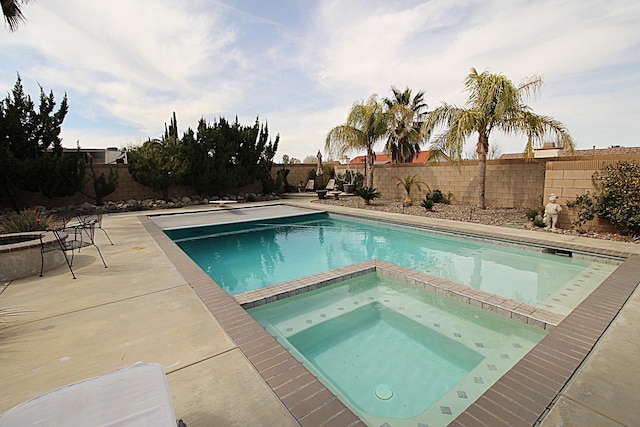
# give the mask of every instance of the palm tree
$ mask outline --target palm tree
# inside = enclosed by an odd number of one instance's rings
[[[0,0],[0,3],[5,21],[9,27],[10,31],[15,31],[20,23],[24,23],[25,19],[21,9],[21,3],[23,4],[28,3],[29,0]]]
[[[403,202],[405,206],[412,206],[413,202],[411,195],[411,189],[415,186],[420,192],[421,188],[422,190],[421,185],[425,185],[430,192],[430,186],[423,181],[419,180],[416,175],[411,176],[409,173],[405,178],[395,177],[397,183],[397,187],[401,186],[406,190],[406,196],[404,202]]]
[[[411,94],[411,90],[407,87],[403,92],[392,86],[393,98],[385,98],[384,103],[387,109],[386,112],[389,116],[389,130],[386,151],[390,156],[393,163],[410,163],[419,151],[419,144],[424,140],[420,130],[427,113],[426,114],[427,105],[424,101],[424,91],[419,91],[412,99]]]
[[[365,102],[355,102],[352,107],[344,124],[335,127],[327,133],[325,148],[331,153],[341,157],[348,152],[366,149],[367,155],[365,166],[365,173],[367,181],[366,187],[373,188],[373,166],[375,158],[374,145],[388,133],[387,118],[382,105],[374,94]]]
[[[464,83],[469,97],[465,108],[444,103],[429,114],[422,128],[423,135],[429,135],[437,125],[446,125],[447,129],[434,143],[434,147],[446,147],[448,153],[453,160],[461,160],[465,140],[477,131],[478,135],[476,150],[478,157],[478,208],[485,209],[486,160],[489,149],[489,137],[494,128],[508,134],[522,133],[528,137],[524,152],[527,158],[532,158],[534,145],[540,145],[546,135],[553,134],[560,145],[569,151],[573,151],[573,141],[566,127],[560,122],[548,116],[535,114],[525,102],[528,98],[536,95],[542,84],[542,79],[537,76],[526,79],[518,87],[504,75],[491,73],[486,70],[480,74],[473,68]]]

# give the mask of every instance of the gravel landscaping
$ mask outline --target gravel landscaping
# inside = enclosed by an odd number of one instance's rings
[[[496,226],[519,227],[540,232],[552,232],[601,239],[627,242],[640,243],[640,239],[613,233],[603,233],[589,232],[581,233],[573,229],[564,230],[558,229],[554,231],[533,226],[530,220],[526,217],[527,209],[488,207],[484,210],[470,205],[457,205],[435,204],[432,210],[428,211],[417,202],[412,206],[405,207],[400,199],[377,198],[371,201],[371,205],[365,205],[363,199],[354,196],[345,198],[339,200],[329,199],[318,200],[317,203],[380,211],[385,212],[401,213],[426,217],[452,220],[476,223]]]

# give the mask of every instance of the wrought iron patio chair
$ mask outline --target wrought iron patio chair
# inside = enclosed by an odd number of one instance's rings
[[[100,249],[95,242],[95,235],[96,221],[79,221],[71,224],[65,223],[61,228],[50,230],[54,235],[57,244],[43,244],[42,235],[40,236],[42,261],[41,268],[41,276],[43,275],[44,261],[44,253],[56,250],[60,250],[64,253],[65,260],[71,272],[73,278],[76,278],[72,268],[76,250],[80,251],[81,249],[92,245],[96,250],[105,268],[108,268]],[[71,252],[70,258],[66,253]]]
[[[107,268],[107,266],[100,249],[95,242],[95,232],[97,221],[91,220],[84,221],[79,219],[78,223],[66,224],[63,229],[69,235],[65,241],[66,248],[72,252],[71,261],[71,265],[73,262],[74,252],[76,248],[79,253],[81,249],[85,247],[91,246],[95,247],[100,257],[105,268]]]
[[[78,222],[86,224],[93,222],[95,224],[95,228],[100,229],[104,233],[111,245],[114,245],[107,232],[102,226],[103,211],[97,209],[95,212],[88,214],[81,214],[77,216]]]
[[[72,262],[67,255],[68,249],[65,242],[68,236],[66,232],[62,231],[64,229],[60,228],[61,229],[49,230],[55,237],[55,242],[45,242],[43,238],[46,233],[40,234],[41,260],[41,266],[40,277],[43,277],[44,263],[44,254],[50,252],[57,250],[61,251],[63,255],[67,265],[72,275],[73,279],[77,279],[75,275],[72,268]]]

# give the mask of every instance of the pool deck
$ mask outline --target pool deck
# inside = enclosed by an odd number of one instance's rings
[[[109,267],[105,270],[93,247],[84,248],[74,261],[75,281],[66,266],[47,271],[42,278],[36,276],[0,284],[0,309],[14,312],[0,328],[0,376],[4,390],[0,397],[0,413],[39,394],[137,362],[159,363],[164,365],[176,417],[183,420],[191,427],[216,425],[233,426],[331,426],[364,425],[293,358],[282,352],[277,342],[246,314],[237,301],[219,288],[210,286],[212,281],[162,233],[159,227],[142,212],[104,216],[103,225],[116,245],[111,246],[98,230],[97,241]],[[635,289],[640,280],[640,245],[530,231],[341,208],[305,200],[286,202],[299,209],[320,209],[441,228],[461,233],[481,234],[535,243],[548,247],[598,252],[628,258],[612,276],[559,325],[523,361],[453,422],[452,425],[632,426],[640,419],[640,405],[636,404],[640,388],[640,373],[635,364],[640,349],[640,296]],[[195,208],[172,212],[190,212],[207,209],[233,215],[233,210],[250,204],[224,208]]]

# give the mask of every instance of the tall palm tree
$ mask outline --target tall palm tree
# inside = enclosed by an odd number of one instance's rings
[[[386,135],[388,131],[387,118],[382,103],[378,101],[377,95],[373,94],[366,102],[355,102],[352,107],[344,124],[337,126],[330,130],[326,138],[325,148],[331,153],[341,157],[348,152],[366,149],[367,155],[365,166],[366,184],[367,188],[373,188],[373,166],[375,158],[374,145]]]
[[[573,141],[566,127],[560,122],[550,117],[533,113],[525,101],[537,94],[542,84],[542,79],[537,76],[527,79],[517,86],[504,75],[491,73],[486,70],[480,74],[473,67],[465,82],[465,89],[470,94],[465,108],[444,103],[429,114],[422,128],[423,135],[430,135],[437,125],[447,125],[447,130],[435,140],[435,147],[445,147],[452,160],[461,160],[465,140],[477,131],[478,135],[476,150],[478,157],[478,208],[485,208],[486,161],[489,150],[489,138],[492,130],[496,129],[508,134],[522,133],[528,137],[524,152],[527,158],[532,158],[534,146],[542,144],[544,136],[553,135],[561,146],[569,151],[573,151]]]
[[[25,19],[21,9],[21,3],[24,4],[29,2],[29,0],[0,0],[0,3],[5,21],[9,27],[10,31],[15,31],[20,23],[24,23]]]
[[[403,92],[395,87],[392,87],[393,99],[385,98],[384,103],[386,107],[386,112],[389,116],[389,130],[387,143],[385,149],[390,156],[393,163],[410,163],[420,150],[420,144],[424,139],[420,131],[425,118],[427,114],[425,110],[429,107],[424,101],[424,91],[419,91],[412,99],[411,94],[411,89],[407,87]]]

